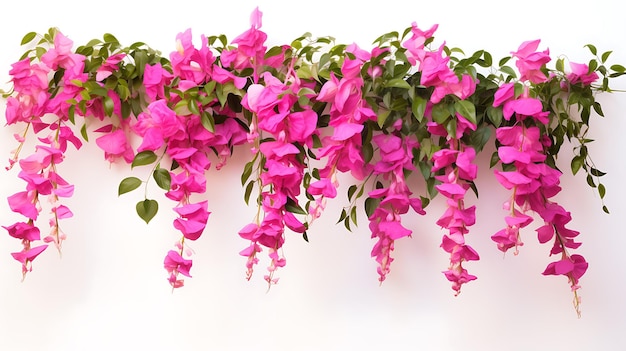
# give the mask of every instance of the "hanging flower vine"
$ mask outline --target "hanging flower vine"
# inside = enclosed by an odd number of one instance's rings
[[[219,170],[234,154],[235,148],[243,148],[253,156],[240,175],[246,203],[257,207],[257,214],[238,234],[249,243],[239,254],[245,258],[246,277],[250,280],[264,250],[269,261],[264,279],[271,285],[278,282],[277,270],[287,264],[281,252],[287,230],[302,234],[304,240],[330,200],[337,197],[340,173],[349,173],[356,181],[348,186],[348,203],[338,218],[348,230],[358,223],[358,208],[362,204],[375,243],[370,255],[376,260],[381,284],[391,271],[395,243],[415,231],[401,222],[410,210],[422,215],[432,199],[441,194],[447,207],[436,223],[446,230],[440,246],[449,256],[450,266],[443,272],[457,295],[463,285],[477,278],[468,272],[468,262],[480,259],[467,237],[477,219],[469,190],[478,195],[476,158],[490,140],[497,148],[491,159],[494,178],[512,194],[503,204],[504,227],[491,236],[500,251],[519,250],[535,213],[544,223],[535,229],[540,243],[553,242],[549,253],[559,258],[547,266],[543,275],[565,275],[573,291],[575,309],[579,312],[578,288],[589,263],[577,252],[579,232],[568,228],[572,215],[556,201],[561,173],[555,161],[565,140],[575,143],[571,172],[586,171],[588,184],[604,198],[607,190],[600,180],[605,174],[596,167],[587,151],[590,118],[604,115],[595,93],[612,91],[609,81],[626,73],[623,65],[607,63],[611,51],[599,54],[595,45],[586,45],[593,57],[588,63],[567,62],[560,57],[551,69],[549,50],[539,50],[539,39],[522,43],[516,51],[496,62],[485,49],[466,56],[461,49],[435,43],[436,25],[424,31],[414,23],[401,33],[389,32],[375,39],[373,49],[335,43],[333,38],[304,35],[285,45],[267,47],[260,10],[252,12],[250,28],[229,43],[225,36],[200,36],[200,47],[193,46],[191,29],[177,35],[175,49],[168,57],[140,42],[124,47],[111,33],[73,49],[75,43],[55,28],[44,34],[27,33],[21,43],[30,47],[10,71],[12,87],[5,96],[7,125],[19,125],[24,131],[14,136],[17,143],[6,169],[19,165],[18,177],[26,182],[24,190],[8,196],[9,208],[24,219],[2,227],[21,243],[21,250],[11,254],[21,264],[24,277],[33,269],[33,262],[52,242],[59,252],[66,237],[61,222],[74,214],[62,201],[73,195],[72,174],[61,176],[68,146],[78,149],[92,136],[108,162],[125,162],[132,167],[151,166],[149,180],[130,176],[119,182],[119,196],[143,187],[145,198],[136,204],[137,215],[147,223],[158,213],[159,203],[149,195],[146,184],[153,180],[171,202],[176,216],[172,225],[178,233],[173,248],[167,252],[163,263],[171,288],[183,287],[185,277],[191,277],[193,257],[187,242],[199,239],[208,224],[212,199],[201,198],[207,189],[207,172],[212,166]],[[424,187],[413,188],[407,184],[413,176],[423,181]],[[30,154],[23,148],[30,139],[37,142]],[[39,216],[48,212],[48,225],[42,224]],[[135,149],[132,140],[141,141]]]

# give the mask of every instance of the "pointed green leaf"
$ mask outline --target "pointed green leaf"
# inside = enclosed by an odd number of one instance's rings
[[[105,114],[110,117],[111,116],[113,115],[114,109],[114,103],[112,99],[108,96],[105,96],[103,99],[103,103]]]
[[[598,186],[598,192],[601,199],[603,199],[604,198],[606,193],[606,189],[604,185],[601,183],[599,183]]]
[[[476,116],[476,112],[474,104],[469,101],[465,100],[460,100],[456,102],[455,103],[454,107],[456,112],[463,116],[465,118],[470,122],[475,125],[477,124]]]
[[[213,117],[209,112],[205,111],[203,111],[201,115],[201,123],[205,129],[212,133],[216,132],[215,131],[215,121]]]
[[[83,124],[80,130],[81,135],[85,141],[89,141],[88,136],[86,125],[87,124]]]
[[[247,184],[244,195],[244,200],[247,206],[249,204],[249,200],[255,183],[254,181],[251,181]]]
[[[254,160],[245,164],[241,177],[241,184],[244,185],[248,180],[252,172],[254,164]]]
[[[412,111],[415,118],[420,122],[422,121],[424,117],[427,104],[427,100],[417,95],[416,95],[413,100],[412,105]]]
[[[584,162],[584,158],[583,158],[579,156],[575,156],[572,160],[571,162],[571,166],[572,174],[574,175],[579,171],[582,166]]]
[[[597,50],[595,46],[591,44],[588,44],[584,46],[587,47],[590,51],[592,55],[597,55]]]
[[[148,224],[153,217],[157,214],[158,210],[158,203],[156,200],[146,199],[142,201],[139,201],[136,206],[136,211],[140,218],[144,220]]]
[[[36,37],[37,33],[35,32],[29,32],[22,38],[21,43],[20,45],[24,45],[30,42]]]
[[[155,169],[153,173],[153,177],[155,181],[160,188],[164,190],[169,191],[171,187],[171,177],[170,172],[165,169],[159,167]]]
[[[139,178],[135,177],[127,177],[120,182],[118,189],[118,196],[136,189],[142,184],[142,182]]]
[[[351,185],[348,190],[348,200],[351,201],[352,201],[352,198],[357,189],[357,186],[355,185]]]
[[[292,199],[288,197],[287,199],[287,203],[285,205],[285,210],[292,213],[296,214],[307,215],[307,213],[297,202]]]
[[[377,116],[377,120],[379,127],[381,127],[382,128],[387,120],[390,114],[390,111],[381,109],[378,113]]]
[[[407,83],[404,79],[398,78],[394,79],[392,79],[386,82],[385,86],[388,87],[396,88],[409,89],[411,88],[411,85]]]
[[[152,163],[156,161],[157,157],[155,153],[154,152],[149,150],[145,150],[137,154],[134,158],[131,165],[131,169],[137,166],[147,165]]]
[[[357,209],[356,207],[352,207],[350,214],[350,218],[351,220],[354,225],[357,225]]]

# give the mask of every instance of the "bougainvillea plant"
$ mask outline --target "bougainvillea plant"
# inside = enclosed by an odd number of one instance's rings
[[[34,260],[52,243],[59,251],[66,237],[61,222],[74,214],[63,201],[73,195],[72,174],[63,174],[63,162],[68,148],[80,149],[83,142],[94,138],[107,161],[150,167],[150,178],[127,177],[119,183],[119,196],[154,181],[174,205],[174,228],[179,239],[163,260],[170,286],[181,288],[193,265],[188,242],[199,239],[209,222],[209,200],[201,198],[207,187],[207,170],[222,167],[241,147],[252,156],[241,172],[245,203],[257,207],[256,215],[237,233],[245,241],[239,254],[245,258],[246,276],[250,279],[262,253],[268,262],[264,278],[270,286],[278,281],[277,270],[287,264],[281,253],[286,231],[300,233],[308,242],[308,231],[339,189],[338,174],[349,173],[355,181],[347,189],[348,204],[338,218],[348,230],[357,223],[358,207],[363,207],[374,243],[371,255],[376,260],[381,284],[390,272],[395,242],[413,233],[401,221],[410,210],[423,215],[430,201],[439,194],[447,206],[436,223],[445,230],[440,246],[449,256],[450,265],[443,272],[457,295],[463,285],[477,278],[468,272],[469,263],[480,257],[465,239],[477,218],[468,191],[478,194],[476,158],[488,142],[496,143],[490,166],[498,183],[511,192],[504,205],[502,229],[491,236],[499,251],[520,250],[524,230],[538,218],[542,221],[535,229],[540,243],[551,243],[550,254],[555,257],[542,274],[565,276],[574,294],[574,307],[579,310],[578,284],[588,265],[583,256],[573,251],[579,248],[578,232],[570,228],[571,214],[553,199],[560,191],[560,172],[555,161],[564,142],[574,143],[571,172],[586,171],[588,184],[604,198],[606,189],[599,179],[605,174],[594,165],[587,149],[590,118],[604,115],[595,94],[610,91],[609,80],[626,73],[624,66],[606,64],[611,52],[599,53],[594,45],[585,45],[593,56],[586,64],[557,59],[552,67],[548,49],[540,49],[540,40],[525,41],[511,55],[495,61],[489,52],[481,50],[467,56],[461,49],[434,42],[435,26],[423,31],[415,23],[402,32],[387,33],[374,40],[372,48],[338,44],[330,37],[316,38],[307,33],[286,45],[269,47],[261,25],[261,11],[253,11],[250,28],[229,43],[225,36],[200,36],[200,47],[194,46],[191,29],[176,35],[176,49],[166,56],[140,42],[124,47],[111,33],[75,48],[72,41],[55,28],[42,35],[28,32],[21,41],[28,51],[11,67],[12,89],[4,93],[7,124],[22,126],[6,169],[17,168],[17,176],[25,182],[23,190],[7,197],[10,208],[24,219],[2,227],[21,243],[21,249],[11,254],[20,264],[24,276],[31,271]],[[145,192],[145,198],[136,204],[137,215],[147,223],[157,214],[160,205]],[[406,183],[414,176],[424,185],[415,189]],[[35,143],[33,150],[24,150],[27,140]]]

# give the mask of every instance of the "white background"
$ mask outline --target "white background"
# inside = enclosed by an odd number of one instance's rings
[[[139,192],[116,196],[118,182],[128,175],[146,176],[140,168],[132,172],[122,164],[108,165],[94,143],[86,144],[80,152],[70,151],[59,172],[77,188],[74,196],[67,203],[76,216],[62,223],[68,236],[61,259],[51,247],[35,261],[34,270],[22,284],[20,266],[9,254],[20,249],[20,243],[1,232],[0,239],[0,350],[345,350],[368,349],[409,350],[621,350],[626,326],[624,200],[626,196],[623,135],[626,98],[625,93],[599,96],[607,118],[593,120],[590,151],[599,168],[608,172],[606,204],[613,214],[603,214],[599,197],[588,187],[582,174],[575,177],[568,170],[572,147],[564,146],[560,162],[565,172],[558,201],[573,213],[571,228],[581,231],[581,252],[591,264],[582,281],[583,317],[577,320],[568,284],[563,277],[545,277],[540,274],[548,263],[550,245],[538,245],[533,226],[526,228],[520,256],[502,255],[489,237],[503,226],[501,204],[509,195],[496,184],[486,158],[480,158],[480,201],[470,197],[467,204],[477,204],[477,222],[467,240],[481,255],[481,260],[466,267],[480,278],[464,287],[460,296],[455,297],[441,271],[447,268],[447,255],[438,247],[443,233],[434,223],[443,210],[440,198],[432,204],[426,217],[408,216],[404,222],[414,230],[413,238],[397,241],[392,272],[382,286],[378,284],[374,261],[369,256],[372,243],[362,214],[360,229],[350,234],[334,223],[346,199],[343,191],[310,233],[308,245],[297,235],[288,234],[284,252],[288,265],[277,273],[282,280],[268,292],[262,277],[267,261],[262,260],[251,282],[244,280],[245,260],[237,252],[247,245],[236,232],[253,218],[253,208],[246,208],[238,178],[248,153],[240,148],[235,159],[221,172],[210,171],[207,197],[212,214],[205,235],[193,245],[196,252],[192,274],[185,287],[171,293],[162,264],[164,256],[178,236],[171,225],[174,215],[156,187],[150,193],[162,202],[160,214],[147,226],[133,213]],[[558,1],[490,2],[454,0],[446,1],[345,2],[320,0],[295,2],[239,1],[210,2],[206,1],[147,2],[115,0],[96,2],[66,1],[9,1],[0,5],[0,83],[6,90],[10,65],[21,56],[20,39],[29,31],[43,32],[55,25],[79,45],[110,31],[126,44],[141,40],[167,54],[174,49],[175,34],[191,27],[195,36],[225,34],[231,39],[248,28],[250,11],[259,4],[270,45],[284,44],[308,31],[318,36],[333,35],[341,43],[355,42],[366,49],[377,36],[392,30],[402,31],[415,20],[423,30],[439,22],[436,41],[465,49],[467,54],[484,47],[497,58],[507,55],[524,40],[542,39],[540,49],[549,48],[553,56],[564,55],[577,62],[590,59],[584,44],[593,43],[602,51],[613,50],[612,62],[626,64],[626,22],[613,1]],[[0,172],[0,193],[3,198],[23,189],[16,170]],[[0,158],[6,160],[15,145],[11,135],[17,128],[1,129]],[[10,211],[5,199],[0,202],[0,224],[9,225],[22,218]],[[613,87],[626,89],[625,77]]]

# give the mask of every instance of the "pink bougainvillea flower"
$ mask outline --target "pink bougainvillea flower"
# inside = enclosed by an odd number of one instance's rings
[[[62,162],[64,157],[63,153],[59,149],[42,145],[37,145],[35,153],[19,161],[20,166],[23,171],[29,173],[35,173],[39,172],[43,170],[52,164],[58,164]]]
[[[419,29],[416,22],[413,22],[411,28],[412,36],[408,39],[403,42],[402,46],[407,49],[407,58],[412,66],[416,66],[420,62],[424,60],[426,53],[425,48],[425,44],[428,39],[431,38],[438,27],[438,25],[436,24],[426,31]]]
[[[253,28],[257,29],[261,28],[262,24],[262,13],[257,6],[253,11],[250,16],[250,24],[251,24]]]
[[[570,62],[571,73],[567,74],[566,78],[571,84],[575,84],[580,83],[585,86],[589,85],[593,83],[599,79],[599,75],[595,72],[589,72],[589,65],[585,64]]]
[[[2,226],[9,234],[11,236],[18,239],[30,241],[35,241],[40,240],[40,232],[39,228],[30,223],[18,222],[8,227]]]
[[[165,98],[165,86],[169,84],[175,76],[172,73],[165,69],[163,67],[160,63],[157,63],[153,65],[146,65],[144,71],[143,84],[145,88],[146,93],[152,102],[153,101]]]
[[[117,129],[114,131],[104,135],[96,139],[96,144],[105,152],[105,158],[110,162],[114,162],[121,156],[127,163],[131,163],[134,158],[134,153],[128,141],[126,133],[121,129]]]
[[[96,81],[100,82],[105,79],[112,75],[118,68],[118,64],[126,57],[126,53],[120,53],[109,56],[96,71]]]
[[[583,256],[575,254],[569,257],[550,263],[542,274],[545,275],[570,275],[577,282],[579,278],[583,276],[586,271],[588,267],[588,263],[586,261]]]
[[[548,77],[542,70],[550,60],[549,51],[548,49],[542,52],[538,52],[536,51],[541,40],[535,40],[531,41],[527,41],[522,43],[516,52],[510,53],[517,58],[516,65],[521,75],[520,80],[527,80],[534,84],[542,83],[547,81]]]
[[[57,70],[60,67],[71,72],[70,73],[77,76],[83,73],[84,67],[85,56],[78,54],[72,52],[73,41],[68,38],[60,32],[57,32],[54,38],[54,46],[41,56],[41,61],[53,70]]]
[[[515,95],[515,83],[505,83],[500,86],[494,95],[494,99],[493,106],[497,107],[509,101],[514,99]]]
[[[307,189],[307,192],[312,195],[322,195],[328,198],[335,198],[337,194],[336,184],[333,184],[331,180],[327,178],[324,178],[311,183]]]
[[[36,205],[37,201],[37,196],[36,191],[23,191],[14,194],[8,197],[8,201],[10,209],[14,212],[19,213],[28,218],[32,220],[36,220],[39,214],[39,210]]]
[[[182,232],[185,238],[191,240],[196,240],[200,237],[206,226],[210,213],[208,210],[208,201],[202,201],[202,202],[183,205],[183,206],[174,208],[174,211],[181,217],[174,220],[174,227]]]
[[[23,251],[11,253],[12,257],[16,260],[22,264],[22,272],[24,277],[28,272],[32,271],[32,261],[48,247],[48,245],[42,245],[31,248],[25,249]]]
[[[183,258],[179,252],[170,249],[164,260],[164,267],[169,274],[168,280],[173,288],[179,288],[185,285],[183,279],[178,279],[178,274],[182,274],[182,275],[187,277],[191,277],[190,272],[192,265],[192,260],[188,260]]]

